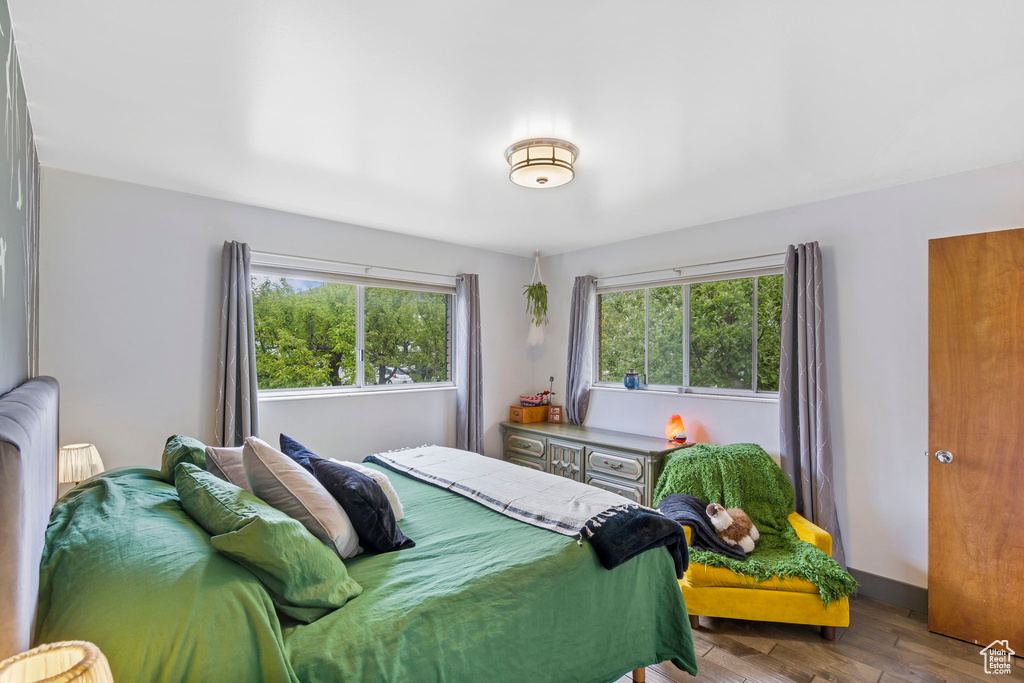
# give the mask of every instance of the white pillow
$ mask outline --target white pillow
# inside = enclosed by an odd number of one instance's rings
[[[242,457],[243,447],[219,447],[207,446],[206,451],[206,470],[212,474],[252,493],[245,475]]]
[[[265,502],[301,522],[311,534],[323,542],[343,559],[351,558],[363,550],[358,545],[359,540],[350,519],[338,502],[314,477],[291,458],[258,438],[250,437],[244,440],[242,460],[246,477],[253,493]]]
[[[404,516],[404,510],[396,492],[386,474],[380,471],[355,462],[343,461],[331,458],[332,462],[351,468],[374,479],[380,486],[388,500],[392,508],[396,521],[402,520]]]

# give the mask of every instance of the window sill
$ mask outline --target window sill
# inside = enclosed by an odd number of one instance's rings
[[[446,383],[420,387],[400,385],[365,387],[360,388],[352,387],[342,387],[319,389],[290,389],[267,390],[259,392],[258,399],[259,403],[327,398],[420,393],[454,391],[457,386],[453,383]]]
[[[676,390],[644,389],[629,390],[623,387],[600,385],[595,384],[591,388],[596,391],[613,393],[654,395],[705,399],[778,404],[778,395],[741,394],[722,394],[698,392],[680,392]]]

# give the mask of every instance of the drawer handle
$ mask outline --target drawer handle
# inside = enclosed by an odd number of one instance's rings
[[[604,464],[612,469],[616,470],[621,469],[625,466],[621,463],[615,464],[611,463],[607,460],[602,461]]]
[[[527,448],[528,449],[530,445],[528,442],[520,441],[513,441],[512,443],[513,447],[523,448]]]

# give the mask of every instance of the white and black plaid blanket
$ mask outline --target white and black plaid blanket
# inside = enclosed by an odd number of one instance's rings
[[[655,510],[637,504],[619,495],[565,478],[462,450],[437,446],[423,446],[399,451],[371,455],[365,459],[396,472],[466,497],[504,515],[528,524],[591,542],[605,567],[610,569],[651,547],[668,546],[675,560],[679,577],[685,569],[685,538],[681,526]]]

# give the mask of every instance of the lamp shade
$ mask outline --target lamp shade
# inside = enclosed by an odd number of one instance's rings
[[[67,641],[43,645],[0,662],[0,683],[114,683],[108,661],[96,645],[85,641]]]
[[[94,445],[85,443],[62,446],[59,451],[58,466],[58,473],[59,483],[78,483],[104,471],[104,466],[99,453]]]

